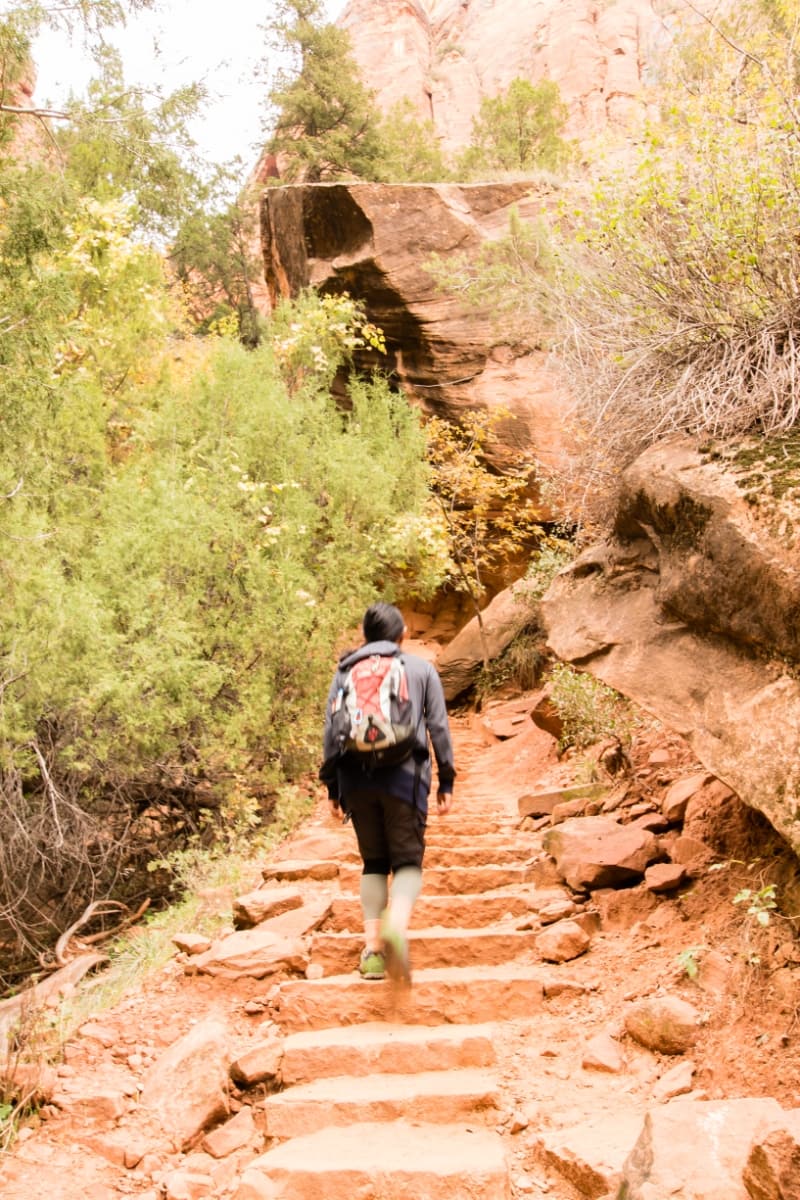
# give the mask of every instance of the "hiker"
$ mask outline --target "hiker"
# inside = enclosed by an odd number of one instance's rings
[[[394,606],[380,601],[366,611],[362,625],[365,644],[340,658],[326,707],[323,766],[319,776],[327,786],[332,813],[339,819],[351,817],[364,867],[359,888],[366,937],[358,968],[363,979],[383,979],[387,971],[394,980],[410,984],[408,929],[412,910],[421,888],[428,800],[432,777],[429,737],[437,763],[438,788],[435,806],[440,816],[450,812],[455,774],[451,739],[442,684],[434,667],[427,660],[401,651],[406,628],[402,613]],[[385,683],[382,691],[402,692],[396,699],[399,714],[389,729],[380,716],[362,720],[369,701],[354,698],[363,685],[355,680],[369,670],[400,672],[400,684]],[[353,727],[359,719],[364,725],[363,740]],[[362,662],[368,664],[354,674],[351,670]],[[394,876],[389,892],[388,875]]]

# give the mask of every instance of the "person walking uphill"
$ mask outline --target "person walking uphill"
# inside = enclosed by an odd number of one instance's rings
[[[408,930],[413,907],[421,889],[429,792],[432,781],[431,745],[437,766],[437,810],[440,815],[450,812],[455,774],[452,745],[442,684],[434,667],[424,659],[401,650],[407,627],[398,608],[380,601],[368,609],[363,618],[364,645],[340,658],[326,704],[323,765],[320,771],[334,816],[351,816],[364,869],[359,886],[366,938],[358,969],[364,979],[383,979],[386,972],[395,980],[410,984]]]

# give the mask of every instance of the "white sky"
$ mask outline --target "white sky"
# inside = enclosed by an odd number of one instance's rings
[[[248,166],[254,162],[261,144],[261,102],[266,84],[255,77],[256,64],[265,58],[265,36],[260,28],[273,12],[273,0],[158,0],[154,10],[131,18],[125,27],[108,35],[108,41],[116,45],[123,57],[126,82],[146,86],[158,83],[168,91],[192,81],[203,81],[211,94],[202,118],[190,126],[201,156],[209,162],[226,162],[239,155]],[[36,102],[57,107],[72,92],[81,95],[92,72],[92,64],[78,42],[71,43],[65,35],[44,31],[33,48],[37,69]],[[326,0],[328,15],[332,21],[341,13],[347,0]]]

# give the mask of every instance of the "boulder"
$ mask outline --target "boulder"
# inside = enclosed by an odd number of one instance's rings
[[[604,1032],[596,1035],[589,1040],[583,1052],[581,1065],[584,1069],[617,1074],[622,1072],[625,1067],[625,1059],[619,1043],[608,1033]]]
[[[436,664],[447,700],[453,700],[473,684],[482,668],[485,654],[489,661],[494,660],[531,621],[535,610],[526,593],[525,581],[515,584],[496,595],[481,614],[482,634],[477,617],[473,617],[443,649],[437,657]]]
[[[367,316],[385,332],[386,352],[378,361],[374,351],[356,348],[353,363],[357,370],[385,369],[413,402],[425,410],[455,420],[467,409],[503,410],[490,456],[497,467],[517,458],[522,445],[537,461],[549,467],[562,460],[569,447],[564,420],[564,386],[544,351],[509,343],[506,332],[495,328],[491,306],[473,307],[438,282],[431,266],[434,256],[446,257],[456,252],[476,256],[486,241],[506,232],[512,208],[524,219],[537,219],[544,204],[555,201],[555,189],[540,178],[478,184],[391,184],[338,182],[266,188],[261,205],[261,238],[265,275],[272,304],[313,284],[322,294],[346,291],[364,305]]]
[[[558,809],[574,800],[580,801],[581,806],[590,800],[602,800],[610,792],[606,784],[576,784],[555,790],[522,795],[518,800],[518,809],[521,816],[534,816],[551,815]]]
[[[203,1150],[214,1158],[223,1158],[253,1143],[258,1133],[252,1110],[249,1106],[245,1106],[229,1120],[206,1135],[202,1143]]]
[[[762,1129],[774,1127],[782,1111],[774,1099],[759,1098],[716,1101],[677,1100],[655,1108],[646,1115],[641,1133],[622,1170],[622,1192],[628,1200],[663,1200],[667,1197],[679,1197],[683,1200],[749,1200],[742,1178],[751,1147]]]
[[[180,932],[172,936],[172,941],[179,951],[191,956],[203,953],[209,949],[211,945],[211,939],[206,936],[198,934],[184,932]]]
[[[612,534],[556,577],[540,605],[550,647],[563,660],[577,662],[685,736],[702,765],[752,807],[760,811],[796,852],[800,852],[800,826],[794,817],[800,803],[800,683],[790,665],[800,663],[800,625],[797,602],[800,585],[799,523],[790,521],[789,499],[774,498],[762,505],[748,491],[732,447],[724,461],[679,438],[649,448],[625,473]]]
[[[626,1032],[642,1045],[653,1051],[670,1055],[684,1053],[695,1041],[700,1014],[692,1005],[676,996],[663,996],[646,998],[630,1006],[625,1014],[624,1023]]]
[[[570,819],[546,831],[543,838],[544,850],[554,858],[557,870],[570,887],[579,890],[624,886],[640,879],[648,865],[658,854],[657,841],[650,832],[631,826],[622,826],[611,818],[596,816]]]
[[[299,891],[286,888],[259,888],[239,897],[233,902],[233,921],[237,929],[251,928],[268,919],[302,906],[303,898]]]
[[[667,790],[661,802],[661,809],[664,816],[670,823],[677,823],[683,820],[689,800],[705,783],[710,782],[710,776],[706,773],[696,773],[692,775],[676,780]]]
[[[546,1164],[552,1167],[574,1187],[578,1195],[596,1200],[611,1194],[616,1195],[623,1167],[631,1147],[641,1129],[641,1116],[637,1113],[629,1113],[621,1108],[610,1115],[597,1115],[592,1121],[570,1123],[568,1127],[555,1131],[544,1131],[539,1138],[540,1151]]]
[[[157,1060],[144,1079],[140,1100],[141,1107],[158,1122],[160,1130],[178,1149],[182,1149],[207,1127],[227,1113],[228,1064],[230,1060],[229,1043],[226,1028],[218,1021],[206,1020],[199,1024],[175,1043]]]
[[[308,963],[308,955],[302,941],[298,938],[286,938],[267,929],[257,928],[236,932],[219,940],[204,954],[192,957],[185,967],[186,972],[212,975],[229,979],[250,978],[261,979],[280,970],[304,972]]]
[[[684,866],[677,863],[656,863],[646,869],[644,877],[645,886],[654,893],[668,893],[681,887],[687,880],[688,874]]]
[[[800,1108],[784,1113],[779,1126],[756,1137],[750,1150],[743,1176],[748,1197],[752,1200],[792,1200],[800,1195]]]
[[[686,1059],[679,1062],[664,1073],[655,1084],[653,1088],[653,1098],[659,1102],[666,1102],[680,1095],[686,1095],[692,1091],[695,1068],[695,1064],[690,1060]]]
[[[588,933],[575,921],[566,919],[549,926],[536,936],[535,942],[537,950],[545,961],[561,963],[572,960],[584,954],[588,950],[591,939]]]
[[[271,1036],[251,1047],[237,1058],[230,1068],[230,1073],[233,1080],[245,1087],[277,1077],[280,1072],[283,1056],[283,1041],[277,1036]]]

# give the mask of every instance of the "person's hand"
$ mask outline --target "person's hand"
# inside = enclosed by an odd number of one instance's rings
[[[437,812],[439,816],[446,815],[451,809],[453,800],[453,796],[452,792],[446,792],[440,789],[437,793],[436,801],[437,807]]]
[[[329,798],[328,802],[330,813],[334,820],[341,822],[344,820],[344,811],[335,800]]]

